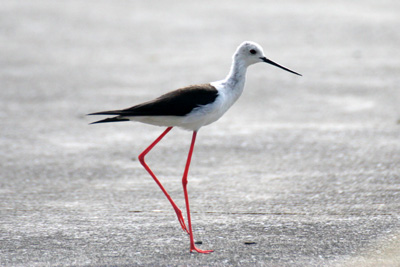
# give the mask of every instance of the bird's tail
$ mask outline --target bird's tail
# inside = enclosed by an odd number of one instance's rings
[[[101,120],[90,123],[91,124],[103,123],[112,122],[129,121],[129,119],[119,116],[115,116],[117,117],[108,118]],[[120,115],[121,111],[119,110],[115,110],[111,111],[105,111],[93,113],[87,114],[90,115]]]
[[[88,115],[120,115],[122,114],[122,110],[112,110],[108,111],[104,111],[98,112],[87,114]]]
[[[118,117],[108,118],[101,120],[90,123],[91,124],[103,123],[112,122],[128,121],[130,120],[126,118],[124,118],[117,116]]]

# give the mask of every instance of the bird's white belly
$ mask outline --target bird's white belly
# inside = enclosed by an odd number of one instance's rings
[[[183,122],[184,123],[188,126],[190,130],[194,130],[198,129],[203,126],[210,124],[216,121],[228,110],[223,107],[221,99],[217,99],[216,101],[210,104],[206,105],[196,108],[191,112],[184,117]]]

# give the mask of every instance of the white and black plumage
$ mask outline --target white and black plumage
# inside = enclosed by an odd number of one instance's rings
[[[201,127],[207,125],[216,121],[233,105],[243,92],[247,67],[256,63],[265,62],[300,76],[300,74],[284,67],[266,58],[262,49],[257,43],[247,41],[242,43],[237,49],[233,57],[233,61],[230,72],[225,79],[207,84],[194,85],[175,90],[165,94],[155,99],[126,109],[99,112],[88,114],[91,115],[115,115],[114,117],[108,118],[94,122],[92,123],[99,123],[125,121],[135,121],[158,126],[168,127],[150,146],[139,155],[140,162],[153,178],[167,197],[176,212],[179,221],[182,227],[190,236],[190,251],[194,250],[200,253],[209,253],[213,250],[203,250],[199,249],[195,246],[191,224],[189,204],[187,189],[187,176],[197,132]],[[175,126],[193,131],[192,140],[182,181],[186,205],[188,221],[188,227],[186,227],[181,211],[176,205],[144,160],[145,155]]]

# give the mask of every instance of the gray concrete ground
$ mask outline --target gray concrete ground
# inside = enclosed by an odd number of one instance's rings
[[[400,31],[399,1],[252,1],[53,1],[2,1],[0,8],[0,213],[0,265],[5,266],[45,266],[90,265],[137,266],[141,265],[202,266],[400,266],[400,95]],[[180,228],[172,208],[150,177],[135,158],[163,130],[157,127],[128,123],[88,126],[89,122],[98,118],[87,118],[85,114],[96,111],[127,107],[181,86],[224,78],[229,69],[233,51],[243,40],[254,40],[262,45],[268,57],[303,74],[299,77],[261,63],[249,69],[245,91],[241,99],[219,122],[200,130],[190,173],[189,187],[196,240],[202,241],[201,249],[215,249],[212,255],[189,254],[189,238]],[[182,209],[184,205],[180,182],[191,133],[175,129],[148,156],[148,161]]]

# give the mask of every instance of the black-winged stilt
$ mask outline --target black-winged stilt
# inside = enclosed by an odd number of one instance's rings
[[[88,114],[91,115],[115,115],[114,117],[108,118],[91,123],[97,123],[127,121],[136,121],[168,128],[148,147],[139,155],[139,159],[142,165],[152,177],[161,189],[172,205],[176,213],[181,226],[190,236],[190,253],[194,250],[200,253],[210,253],[214,250],[204,250],[198,249],[195,245],[193,234],[190,214],[189,201],[187,190],[187,178],[197,133],[201,127],[212,123],[219,119],[235,102],[240,96],[244,88],[246,71],[248,66],[261,62],[265,62],[300,76],[300,74],[282,66],[266,58],[260,45],[253,42],[246,41],[239,46],[233,56],[233,62],[229,73],[225,79],[207,84],[194,85],[175,90],[161,96],[155,99],[126,109],[99,112]],[[180,210],[144,160],[146,154],[175,126],[193,131],[192,139],[182,180],[184,194],[187,212],[188,228],[186,225]]]

